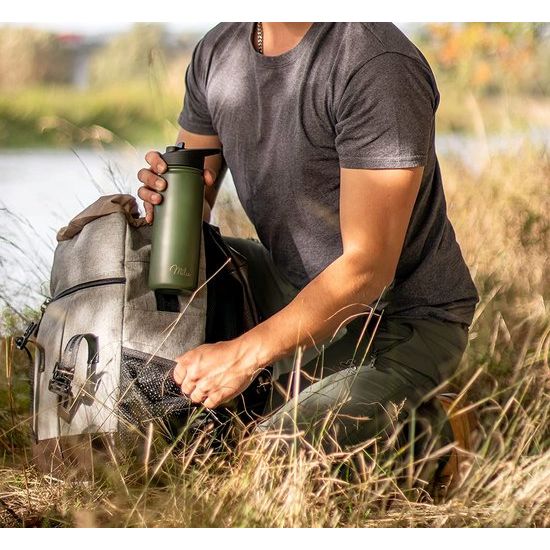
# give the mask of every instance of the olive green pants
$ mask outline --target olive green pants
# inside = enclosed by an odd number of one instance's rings
[[[399,424],[405,427],[407,419],[414,419],[416,435],[421,427],[426,436],[418,438],[426,448],[437,438],[436,448],[451,442],[453,438],[447,417],[434,395],[445,390],[445,384],[455,373],[468,341],[468,325],[436,320],[382,315],[376,331],[374,329],[378,316],[372,318],[365,333],[361,335],[367,315],[352,320],[332,343],[327,342],[308,351],[302,358],[298,368],[294,358],[288,358],[274,365],[274,385],[264,411],[264,417],[254,429],[258,431],[274,430],[287,436],[298,435],[309,444],[322,447],[328,451],[347,449],[381,437],[390,438]],[[266,319],[289,303],[299,291],[278,272],[265,248],[258,241],[225,237],[228,243],[247,257],[252,291],[261,316]],[[411,436],[410,431],[402,430],[400,442]]]

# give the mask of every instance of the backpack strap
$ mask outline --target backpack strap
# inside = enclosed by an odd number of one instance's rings
[[[74,335],[67,343],[60,360],[55,363],[52,377],[48,384],[48,390],[58,395],[58,416],[68,423],[72,421],[79,407],[83,403],[89,405],[93,402],[98,380],[96,372],[96,367],[99,360],[98,351],[98,340],[95,335],[88,333]],[[86,379],[84,385],[75,393],[72,385],[74,378],[77,358],[80,345],[84,340],[87,344],[88,352]]]

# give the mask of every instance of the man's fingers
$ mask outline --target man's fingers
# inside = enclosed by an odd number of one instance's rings
[[[207,392],[207,397],[203,404],[208,408],[214,408],[224,404],[228,402],[240,393],[237,391],[228,391],[227,388],[219,387],[217,388],[213,388]]]
[[[158,204],[162,201],[162,196],[159,194],[146,187],[143,186],[138,189],[138,196],[145,202],[147,202],[153,205]]]
[[[190,396],[195,391],[196,387],[196,385],[186,380],[185,379],[181,385],[181,390],[183,395]]]
[[[207,398],[202,402],[205,407],[209,409],[212,409],[218,407],[222,402],[222,398],[223,400],[222,394],[219,392],[214,392],[209,394]]]
[[[176,384],[181,385],[185,377],[186,371],[184,367],[183,367],[179,364],[177,364],[173,371],[173,378]]]
[[[156,151],[150,151],[145,155],[145,159],[154,171],[158,174],[165,172],[167,168],[166,164],[160,155],[160,153]]]
[[[146,222],[151,223],[153,222],[154,214],[154,210],[153,206],[149,203],[144,201],[145,213]]]
[[[215,172],[209,169],[204,169],[203,177],[206,185],[209,186],[213,185],[216,179],[216,175]]]
[[[192,402],[199,403],[201,403],[207,399],[208,395],[203,391],[196,387],[193,391],[192,393],[188,394]]]
[[[137,176],[139,181],[145,184],[145,186],[155,191],[161,192],[165,190],[166,186],[166,181],[161,177],[156,174],[150,170],[144,168],[139,170]]]
[[[180,383],[183,393],[191,397],[194,392],[199,392],[205,397],[210,391],[210,386],[208,382],[200,379],[193,375],[193,369],[186,369],[186,370],[182,378],[182,382]]]

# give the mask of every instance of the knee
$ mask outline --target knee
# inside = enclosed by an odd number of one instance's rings
[[[257,424],[253,430],[253,433],[263,434],[268,433],[276,433],[282,435],[287,435],[296,432],[296,426],[291,416],[285,412],[275,412]]]

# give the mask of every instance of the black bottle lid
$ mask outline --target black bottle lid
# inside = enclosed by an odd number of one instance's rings
[[[204,149],[186,149],[183,142],[173,146],[167,146],[166,151],[161,156],[168,166],[180,166],[191,167],[203,170],[205,157],[221,153],[221,149],[214,148]]]

